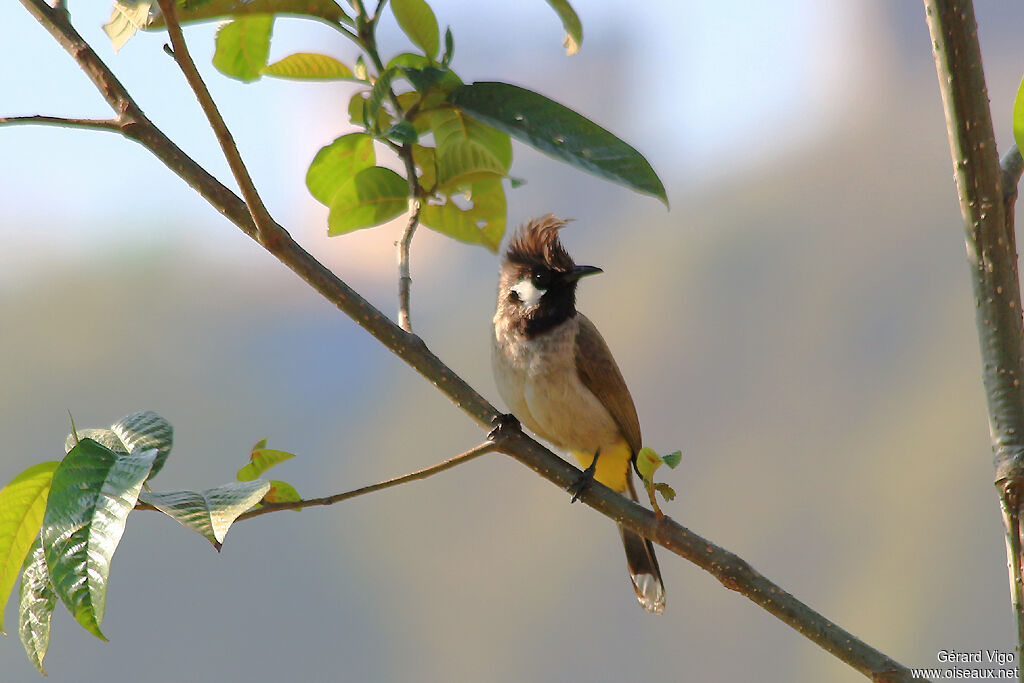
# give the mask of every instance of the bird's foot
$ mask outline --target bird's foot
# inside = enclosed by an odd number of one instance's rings
[[[572,494],[570,503],[576,502],[583,494],[593,484],[597,461],[600,454],[600,449],[598,449],[591,463],[566,490]]]
[[[491,422],[494,426],[491,431],[487,434],[488,441],[498,441],[506,435],[515,432],[521,432],[521,425],[518,419],[512,413],[499,413],[492,418]]]

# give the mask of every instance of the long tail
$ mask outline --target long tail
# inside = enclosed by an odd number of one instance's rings
[[[662,614],[665,608],[665,590],[660,570],[651,541],[620,525],[619,527],[625,550],[628,568],[635,592],[640,605],[651,614]],[[636,502],[637,496],[631,473],[627,473],[628,489],[631,498]]]

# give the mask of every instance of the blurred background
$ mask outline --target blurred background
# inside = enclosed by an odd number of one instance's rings
[[[600,326],[630,383],[648,446],[685,453],[680,467],[663,475],[680,495],[666,509],[685,526],[728,548],[829,618],[908,666],[935,666],[938,650],[1014,649],[1001,523],[995,492],[969,282],[945,128],[923,9],[919,3],[701,2],[577,0],[586,36],[579,56],[565,57],[560,23],[546,3],[432,1],[440,23],[454,29],[457,70],[464,80],[502,80],[528,86],[581,111],[639,148],[666,182],[672,209],[517,146],[513,173],[529,181],[509,196],[509,226],[548,211],[578,219],[562,236],[577,260],[606,270],[581,288],[579,306]],[[702,571],[662,551],[669,609],[656,619],[636,607],[614,526],[509,458],[493,454],[434,478],[326,508],[270,515],[233,528],[220,555],[199,537],[156,513],[132,514],[113,565],[102,644],[57,610],[46,665],[52,681],[107,681],[116,670],[147,680],[456,681],[684,680],[856,681],[859,675]],[[422,379],[240,233],[138,145],[105,133],[16,126],[0,130],[0,481],[62,452],[70,410],[79,426],[104,426],[135,409],[152,408],[175,424],[175,448],[154,489],[205,488],[231,480],[258,438],[300,456],[273,471],[308,497],[343,491],[433,464],[481,441],[481,431]],[[346,131],[350,85],[229,81],[210,67],[215,25],[191,27],[186,35],[272,213],[309,249],[384,311],[395,311],[397,224],[327,239],[326,212],[304,189],[304,170],[318,149]],[[432,350],[496,403],[487,353],[498,257],[421,229],[413,245],[413,323]],[[115,56],[102,32],[107,3],[71,2],[76,24],[162,129],[229,185],[234,185],[204,119],[157,35],[139,35]],[[0,113],[106,117],[110,111],[63,50],[14,2],[0,9]],[[1000,149],[1011,143],[1010,111],[1024,64],[1019,38],[1024,6],[982,1],[976,7]],[[318,50],[352,62],[356,50],[322,25],[279,19],[271,57]],[[0,679],[39,681],[16,636],[16,598],[5,610],[9,636],[0,640]],[[409,45],[389,15],[380,29],[383,53],[403,52]]]

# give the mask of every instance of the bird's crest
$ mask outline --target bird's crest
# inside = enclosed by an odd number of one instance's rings
[[[546,215],[529,221],[518,229],[508,246],[506,256],[507,261],[529,265],[538,264],[544,265],[554,270],[568,272],[574,268],[574,262],[562,245],[559,239],[559,230],[568,224],[569,220],[559,218],[550,213]]]

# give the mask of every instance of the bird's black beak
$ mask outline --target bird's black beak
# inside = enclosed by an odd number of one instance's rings
[[[577,265],[570,271],[564,275],[565,279],[569,281],[576,281],[582,277],[603,272],[601,268],[595,266],[583,265]]]

